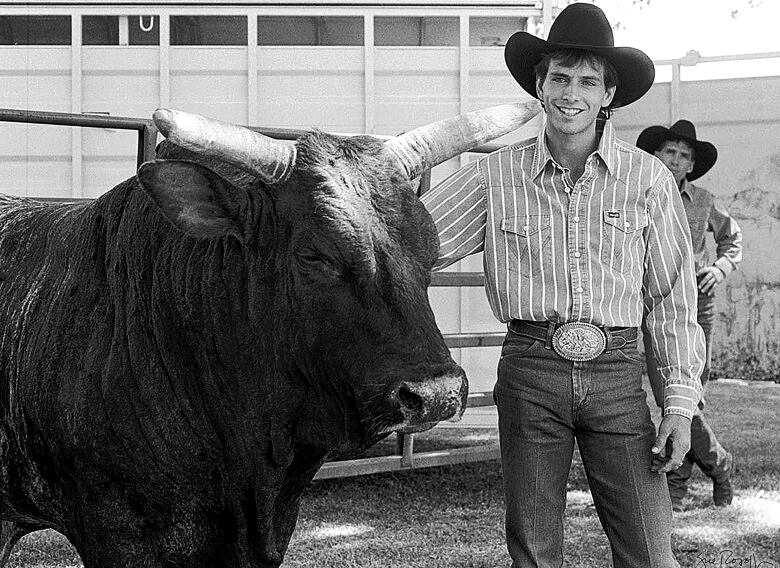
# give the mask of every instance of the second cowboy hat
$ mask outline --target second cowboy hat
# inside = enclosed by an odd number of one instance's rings
[[[671,140],[685,140],[694,150],[694,165],[692,171],[686,176],[689,181],[694,181],[708,172],[714,165],[717,159],[717,148],[711,143],[697,139],[694,125],[689,120],[679,120],[669,128],[660,125],[648,127],[641,132],[637,140],[637,147],[651,154],[655,152],[664,141]]]
[[[617,73],[619,82],[613,100],[613,108],[625,106],[641,98],[653,84],[655,73],[655,68],[651,59],[639,49],[628,47],[615,47],[612,29],[603,11],[593,4],[575,3],[563,9],[552,24],[546,41],[526,32],[517,32],[510,37],[505,48],[505,60],[510,72],[523,89],[537,99],[536,78],[534,68],[541,60],[544,54],[561,49],[575,49],[588,51],[598,54],[612,64]]]

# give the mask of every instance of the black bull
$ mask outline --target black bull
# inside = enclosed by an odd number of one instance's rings
[[[143,165],[138,174],[89,204],[47,205],[20,198],[0,198],[0,516],[2,520],[1,565],[20,535],[50,527],[69,537],[87,567],[212,567],[279,566],[293,531],[301,493],[328,455],[357,453],[393,431],[423,429],[463,413],[467,392],[465,374],[452,360],[434,320],[426,292],[439,245],[431,218],[412,191],[412,179],[423,163],[402,166],[377,139],[312,133],[297,141],[293,167],[272,185],[212,158],[164,142],[160,160]]]

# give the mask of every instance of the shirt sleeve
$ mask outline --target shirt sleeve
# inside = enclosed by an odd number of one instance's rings
[[[716,244],[716,258],[714,265],[720,269],[728,276],[742,259],[742,230],[736,222],[723,207],[713,200],[709,216],[709,228],[713,233]]]
[[[439,257],[433,269],[440,270],[469,255],[483,250],[487,215],[486,208],[484,183],[479,167],[480,161],[474,161],[454,173],[423,195],[421,199],[431,215],[436,226],[440,242]]]
[[[643,285],[646,326],[650,333],[660,373],[665,380],[663,414],[677,414],[692,418],[702,393],[700,377],[704,364],[705,345],[703,332],[696,320],[697,291],[690,234],[681,197],[671,174],[664,170],[652,190],[648,198],[649,220],[647,230],[646,267]]]

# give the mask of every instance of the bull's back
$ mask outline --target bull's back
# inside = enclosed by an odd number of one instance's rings
[[[90,342],[107,332],[105,323],[95,319],[94,312],[106,313],[105,306],[98,305],[103,294],[96,287],[96,268],[103,259],[95,258],[94,231],[90,231],[92,213],[89,205],[46,204],[22,198],[0,196],[0,516],[26,522],[54,517],[51,510],[60,508],[52,480],[57,477],[57,457],[49,454],[49,448],[73,435],[67,427],[82,406],[93,403],[85,395],[85,388],[74,381],[85,369],[84,354]]]
[[[8,355],[16,343],[32,333],[40,334],[40,330],[33,331],[27,327],[63,322],[48,321],[62,314],[79,310],[78,298],[73,298],[80,285],[88,285],[92,275],[88,273],[91,253],[92,244],[84,229],[85,205],[52,205],[21,198],[0,197],[0,314],[2,318],[2,333],[0,337],[0,354]]]
[[[96,298],[95,269],[103,260],[95,258],[93,244],[89,229],[89,214],[84,205],[51,205],[20,198],[0,198],[0,409],[8,411],[10,405],[40,403],[48,394],[57,390],[57,380],[66,361],[80,350],[78,336],[85,320],[95,324],[88,315],[93,309]]]

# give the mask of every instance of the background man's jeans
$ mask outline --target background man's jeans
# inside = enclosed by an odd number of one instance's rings
[[[705,401],[703,397],[692,419],[691,430],[691,448],[680,468],[667,474],[670,494],[676,499],[682,499],[687,491],[687,481],[691,477],[693,464],[697,464],[705,475],[713,479],[725,474],[728,463],[729,454],[719,442],[704,416],[703,412]],[[697,321],[704,331],[706,347],[705,365],[701,377],[702,387],[706,386],[710,376],[711,356],[711,340],[716,312],[715,311],[714,298],[700,293],[697,302]],[[653,352],[648,333],[643,329],[643,339],[646,357],[648,375],[655,399],[659,407],[663,407],[664,380],[658,371],[658,365]]]
[[[615,568],[659,567],[668,568],[678,566],[671,552],[671,505],[664,477],[650,471],[651,449],[656,433],[642,387],[641,360],[635,345],[605,354],[590,362],[574,363],[561,358],[541,342],[508,332],[503,346],[494,395],[499,414],[499,428],[506,501],[506,531],[507,545],[515,568],[561,566],[563,561],[563,515],[566,503],[566,487],[576,438],[598,514],[610,542]]]

